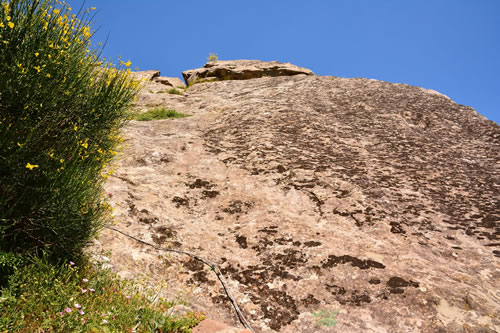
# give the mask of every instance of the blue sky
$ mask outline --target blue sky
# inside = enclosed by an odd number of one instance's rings
[[[414,85],[436,90],[448,96],[458,103],[471,106],[489,119],[500,123],[500,0],[266,0],[177,1],[155,0],[86,0],[85,7],[97,7],[95,41],[104,41],[109,36],[104,52],[105,57],[130,59],[140,70],[157,69],[165,76],[181,76],[182,71],[203,66],[210,51],[218,54],[220,60],[245,59],[272,60],[288,62],[311,69],[317,74],[347,77],[361,77]],[[69,0],[74,12],[82,5],[83,0]]]

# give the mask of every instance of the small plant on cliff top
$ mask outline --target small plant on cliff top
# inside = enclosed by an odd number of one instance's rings
[[[210,52],[208,57],[207,58],[208,61],[211,62],[215,63],[216,62],[219,60],[218,55]]]

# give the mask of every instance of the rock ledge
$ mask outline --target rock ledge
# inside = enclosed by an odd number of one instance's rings
[[[255,60],[232,60],[230,61],[219,61],[206,63],[203,68],[188,70],[182,73],[185,81],[189,85],[195,83],[210,81],[233,80],[244,80],[265,77],[290,76],[299,74],[314,75],[311,70],[288,63],[283,63],[276,61],[272,61],[268,62]]]

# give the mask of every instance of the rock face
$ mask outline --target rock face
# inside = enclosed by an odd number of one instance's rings
[[[300,74],[311,75],[315,74],[308,69],[288,63],[282,63],[275,61],[266,62],[254,60],[235,60],[231,61],[219,61],[206,63],[203,68],[185,71],[182,73],[187,85],[194,83],[209,81],[232,80],[244,80],[265,77],[291,76]]]
[[[499,332],[500,328],[500,126],[477,114],[472,108],[456,104],[447,97],[427,89],[372,80],[302,75],[202,83],[191,86],[183,96],[160,93],[165,86],[150,81],[137,101],[136,109],[160,105],[193,115],[183,119],[142,122],[131,121],[124,132],[128,145],[106,187],[115,208],[116,228],[151,243],[192,252],[219,264],[238,303],[257,332]],[[230,304],[213,272],[201,263],[186,256],[161,252],[105,229],[95,247],[112,251],[111,265],[126,278],[146,274],[152,283],[166,282],[172,294],[182,289],[182,297],[213,319],[237,326]]]

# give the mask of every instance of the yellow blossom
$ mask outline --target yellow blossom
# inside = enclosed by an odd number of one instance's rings
[[[46,77],[49,78],[51,77],[51,74],[46,74]]]
[[[20,144],[18,141],[17,145],[20,147],[23,147],[23,144]]]
[[[8,25],[11,29],[15,27],[13,26],[15,26],[13,22],[8,22]]]
[[[78,126],[76,125],[74,125],[74,130],[77,131],[78,130]]]
[[[42,70],[41,69],[40,66],[34,66],[34,69],[36,69],[38,73]]]
[[[33,170],[33,168],[37,168],[40,166],[36,165],[33,165],[28,162],[26,166],[26,168],[31,169],[29,170]]]
[[[36,51],[35,56],[38,57],[39,55],[38,51],[37,53]]]
[[[64,163],[64,159],[60,159],[60,163]]]
[[[1,23],[0,21],[0,28],[4,28],[5,26],[2,21]]]

